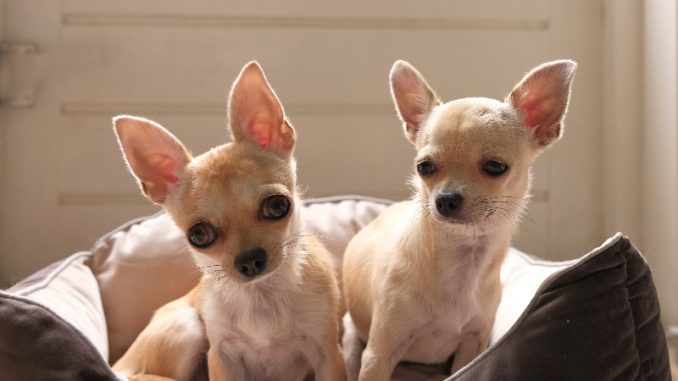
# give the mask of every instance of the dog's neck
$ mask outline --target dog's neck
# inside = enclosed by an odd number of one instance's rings
[[[515,228],[513,224],[494,229],[483,229],[471,226],[456,225],[435,221],[431,215],[414,211],[413,219],[407,222],[404,244],[410,247],[403,251],[410,254],[413,263],[423,263],[430,268],[420,270],[426,273],[431,279],[432,285],[437,283],[442,287],[441,292],[450,291],[454,294],[459,294],[462,289],[474,294],[485,282],[498,280],[500,267],[505,255],[509,248]],[[422,261],[417,259],[418,256],[427,256],[426,260]]]
[[[511,238],[514,230],[512,226],[508,226],[492,230],[483,230],[471,225],[467,226],[461,225],[455,225],[442,222],[432,221],[432,217],[428,216],[427,229],[421,232],[426,240],[430,243],[430,249],[434,255],[455,257],[460,256],[471,256],[476,260],[481,261],[490,254],[497,252],[497,250],[507,249],[510,244]]]
[[[285,337],[290,334],[289,329],[296,313],[300,309],[299,303],[304,300],[298,296],[303,292],[303,284],[298,273],[302,271],[302,267],[305,260],[306,251],[300,247],[289,248],[284,262],[272,273],[260,280],[244,284],[231,281],[210,281],[204,284],[204,298],[201,308],[209,334],[220,332],[226,332],[239,335],[256,341],[257,345],[267,345],[272,337]]]
[[[463,224],[449,223],[438,221],[429,213],[421,213],[420,207],[416,204],[420,201],[413,200],[410,204],[410,215],[413,217],[402,226],[407,230],[408,241],[415,243],[418,247],[423,248],[431,255],[438,253],[448,255],[464,255],[472,252],[478,255],[487,252],[492,252],[502,248],[507,248],[515,231],[516,222],[511,221],[500,227],[489,227],[485,225]]]

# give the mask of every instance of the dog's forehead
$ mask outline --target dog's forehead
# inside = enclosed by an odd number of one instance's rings
[[[440,144],[459,144],[480,146],[520,139],[523,134],[519,126],[519,119],[515,111],[508,104],[489,98],[465,98],[452,101],[439,106],[433,111],[425,126],[423,144],[424,145],[436,142]]]
[[[292,193],[294,185],[294,170],[290,163],[284,160],[275,158],[270,154],[264,153],[250,147],[242,147],[232,143],[217,147],[199,156],[191,163],[192,181],[192,193],[207,202],[211,200],[221,200],[219,204],[247,204],[251,201],[256,204],[262,193],[270,193],[276,190],[280,193]]]
[[[212,149],[195,158],[191,164],[196,179],[206,183],[224,185],[235,182],[245,182],[254,184],[276,182],[286,183],[293,174],[293,170],[287,161],[278,158],[274,155],[249,146],[244,147],[239,144],[230,143]]]

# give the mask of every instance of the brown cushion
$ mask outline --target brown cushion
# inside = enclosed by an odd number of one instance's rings
[[[458,381],[501,380],[541,381],[546,380],[592,380],[601,381],[626,380],[670,380],[667,345],[660,319],[660,307],[648,264],[628,239],[618,234],[571,266],[546,280],[516,323],[498,342],[450,379]]]

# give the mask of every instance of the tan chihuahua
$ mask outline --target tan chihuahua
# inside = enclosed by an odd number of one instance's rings
[[[271,380],[303,380],[313,373],[316,380],[346,380],[345,367],[339,346],[340,312],[339,289],[329,255],[315,238],[307,234],[302,222],[302,204],[296,192],[296,164],[292,155],[295,143],[295,131],[287,121],[282,107],[257,63],[253,62],[244,67],[232,88],[229,101],[228,120],[233,142],[220,146],[194,158],[172,134],[158,124],[142,118],[118,115],[114,120],[115,131],[127,163],[144,193],[150,200],[163,206],[179,228],[184,231],[196,263],[203,275],[199,285],[186,296],[159,309],[125,355],[115,364],[114,369],[124,375],[147,374],[189,381],[208,347],[207,362],[210,381]]]
[[[538,155],[560,137],[576,63],[564,60],[546,63],[532,70],[516,86],[504,102],[486,98],[465,98],[443,104],[416,69],[406,62],[397,60],[390,73],[391,93],[407,137],[416,147],[415,169],[418,175],[414,177],[415,195],[411,200],[395,204],[355,236],[346,249],[343,274],[344,294],[353,325],[346,327],[346,336],[353,334],[359,337],[345,337],[344,342],[350,377],[366,381],[389,380],[396,364],[401,360],[430,364],[444,363],[454,354],[451,372],[456,372],[487,348],[496,310],[501,297],[500,268],[529,198],[531,179],[530,166]]]

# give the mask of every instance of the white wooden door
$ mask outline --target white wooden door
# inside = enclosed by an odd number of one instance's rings
[[[402,200],[410,193],[405,181],[412,168],[413,149],[403,137],[388,94],[387,73],[393,61],[401,57],[416,65],[445,100],[468,96],[503,97],[528,69],[546,60],[567,57],[580,62],[564,139],[540,159],[536,167],[535,198],[516,244],[522,249],[547,258],[577,257],[601,241],[600,144],[600,3],[587,0],[498,0],[326,2],[307,0],[278,2],[252,1],[181,1],[3,0],[4,42],[34,43],[40,53],[31,59],[34,70],[29,74],[35,78],[35,97],[32,107],[0,107],[1,208],[0,227],[0,282],[9,283],[50,262],[90,246],[98,236],[130,218],[153,213],[156,209],[140,196],[124,166],[111,129],[110,117],[122,112],[147,116],[167,126],[197,154],[225,141],[225,101],[229,85],[244,63],[255,58],[261,63],[299,133],[298,158],[301,183],[307,186],[307,197],[355,193]]]

